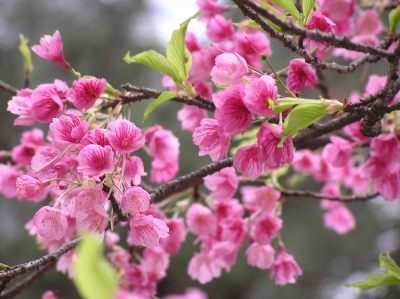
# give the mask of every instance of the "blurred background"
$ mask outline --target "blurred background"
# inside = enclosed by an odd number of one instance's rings
[[[370,203],[356,203],[349,205],[357,220],[357,228],[344,237],[324,229],[319,204],[315,201],[300,198],[286,202],[283,213],[284,225],[283,235],[288,251],[294,254],[304,273],[296,285],[277,287],[269,280],[267,272],[248,267],[242,253],[231,273],[226,273],[208,285],[202,286],[188,277],[186,273],[187,264],[194,250],[192,239],[188,238],[180,255],[172,259],[168,275],[159,286],[159,296],[174,293],[181,293],[188,287],[199,287],[208,293],[210,298],[260,299],[275,298],[297,299],[320,298],[346,299],[365,298],[400,298],[399,288],[383,288],[360,294],[357,289],[344,287],[346,284],[363,278],[377,267],[377,256],[379,252],[392,252],[393,258],[398,259],[400,211],[398,202],[384,204],[380,199]],[[161,76],[148,68],[125,64],[121,59],[128,49],[133,53],[153,48],[163,52],[172,30],[178,27],[179,23],[195,13],[197,8],[194,0],[0,0],[0,79],[20,88],[23,84],[23,65],[18,50],[18,34],[22,33],[30,40],[30,44],[37,44],[42,34],[52,34],[56,29],[62,33],[66,58],[79,72],[105,78],[115,87],[127,82],[159,89]],[[43,254],[37,247],[34,239],[24,230],[24,225],[40,206],[15,200],[0,199],[0,262],[11,265],[20,263],[37,258]],[[143,126],[159,123],[173,131],[181,140],[181,175],[209,162],[207,158],[197,158],[197,150],[192,144],[191,135],[180,130],[176,115],[179,105],[172,102],[159,108]],[[361,91],[370,73],[382,75],[386,71],[383,63],[361,68],[352,75],[338,77],[330,72],[326,74],[332,94],[338,99],[346,97],[357,87]],[[60,298],[69,299],[79,298],[72,284],[65,276],[54,271],[49,271],[42,280],[16,298],[39,298],[46,289],[55,290]],[[23,128],[12,126],[14,117],[5,110],[10,96],[0,90],[0,148],[8,150],[18,143]],[[31,81],[31,87],[59,78],[71,83],[73,79],[58,66],[33,56],[35,69]],[[273,41],[273,55],[271,61],[277,69],[285,67],[292,55]],[[133,120],[140,124],[144,104],[134,104]],[[194,22],[188,29],[201,35],[205,25]],[[318,186],[304,178],[306,188],[318,190]]]

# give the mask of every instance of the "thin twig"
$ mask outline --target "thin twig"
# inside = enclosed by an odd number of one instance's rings
[[[17,89],[9,84],[5,82],[0,80],[0,89],[4,90],[5,91],[14,96],[15,95],[17,94]]]

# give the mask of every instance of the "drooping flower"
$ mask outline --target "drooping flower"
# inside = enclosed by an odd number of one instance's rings
[[[72,144],[79,143],[80,141],[86,134],[89,126],[87,122],[83,120],[78,116],[74,114],[70,113],[61,116],[60,118],[54,118],[52,123],[49,125],[50,134],[55,141],[62,144]]]
[[[167,219],[165,220],[167,225],[169,229],[169,236],[160,240],[160,245],[168,254],[173,256],[177,254],[179,252],[180,248],[186,237],[186,230],[184,222],[182,218],[173,218],[171,219]]]
[[[283,130],[281,126],[275,126],[266,122],[261,126],[261,127],[257,135],[257,140],[258,144],[261,148],[261,153],[263,161],[264,166],[268,169],[273,169],[281,167],[284,163],[290,163],[293,159],[294,151],[293,142],[290,136],[287,138],[281,147],[278,146],[281,141],[282,135],[282,130]]]
[[[78,161],[79,165],[77,169],[84,175],[95,177],[99,177],[105,174],[113,172],[114,167],[113,162],[114,154],[110,146],[103,147],[99,145],[95,144],[91,144],[86,146],[79,152]]]
[[[178,115],[178,119],[181,123],[182,129],[191,132],[193,132],[196,127],[200,126],[200,124],[201,120],[207,117],[207,111],[203,109],[196,107],[197,106],[184,105],[182,109],[179,110]]]
[[[200,151],[199,152],[199,156],[209,155],[214,162],[220,160],[226,156],[229,146],[231,137],[229,133],[224,132],[223,128],[219,124],[217,120],[213,119],[206,118],[201,121],[200,126],[195,129],[193,133],[193,143],[199,146]]]
[[[239,184],[239,180],[233,167],[229,167],[223,169],[220,171],[208,176],[204,178],[204,184],[208,189],[212,191],[211,196],[216,199],[220,199],[225,200],[231,199],[236,192],[237,188]]]
[[[207,25],[206,32],[207,36],[211,41],[216,42],[221,42],[231,38],[234,32],[233,24],[231,20],[229,20],[225,19],[222,15],[215,15],[214,17],[208,20]]]
[[[385,200],[389,200],[392,201],[398,199],[400,199],[400,177],[398,172],[394,171],[390,172],[392,173],[387,174],[382,178],[376,181],[375,190],[379,192]]]
[[[287,77],[287,87],[294,93],[298,93],[302,91],[306,87],[315,88],[318,82],[318,79],[315,71],[310,64],[306,63],[304,59],[294,59],[290,61]]]
[[[138,215],[130,221],[130,229],[128,242],[133,245],[146,247],[151,248],[158,246],[161,238],[167,238],[169,235],[169,231],[168,227],[164,221],[160,219],[156,218],[151,215]]]
[[[149,193],[140,187],[131,187],[125,191],[122,197],[120,205],[123,212],[128,213],[133,216],[143,213],[149,208],[150,204],[150,197]]]
[[[146,143],[149,149],[150,155],[155,159],[166,161],[172,159],[176,159],[179,154],[179,145],[180,147],[179,141],[174,134],[170,131],[163,128],[159,126],[153,126],[146,130],[145,134],[146,138]]]
[[[220,91],[214,96],[213,100],[216,106],[215,116],[219,123],[223,128],[225,132],[230,133],[235,133],[239,132],[242,133],[248,129],[251,124],[252,118],[252,113],[248,110],[243,101],[243,86],[239,85],[234,86]]]
[[[325,146],[322,153],[323,157],[334,167],[341,167],[348,163],[351,157],[353,146],[350,142],[340,137],[336,136],[332,136],[330,139],[332,142]]]
[[[143,146],[145,142],[145,138],[140,129],[133,123],[127,120],[123,119],[117,119],[109,125],[109,130],[107,136],[112,147],[118,152],[123,154],[132,152],[137,150]]]
[[[244,58],[238,54],[234,53],[225,53],[218,55],[215,59],[215,64],[211,71],[211,78],[214,83],[224,85],[234,84],[239,83],[241,78],[248,73],[249,69],[247,64]]]
[[[264,171],[264,167],[262,157],[261,148],[256,144],[240,148],[235,155],[234,158],[233,164],[236,170],[242,173],[246,176],[253,180],[259,177]]]
[[[246,252],[246,257],[247,263],[251,266],[256,267],[260,269],[268,269],[273,265],[275,252],[272,246],[268,244],[264,245],[262,245],[256,242],[253,242],[248,248]]]
[[[151,169],[150,178],[152,182],[157,183],[167,182],[174,178],[177,174],[179,169],[179,161],[176,157],[172,159],[166,160],[154,159],[151,164]]]
[[[22,199],[33,199],[42,192],[45,185],[46,184],[44,184],[38,180],[28,175],[21,175],[16,181],[16,189],[18,197]]]
[[[70,64],[66,61],[64,57],[63,46],[61,35],[58,29],[52,36],[48,35],[44,35],[40,40],[40,44],[32,46],[32,51],[42,58],[46,60],[60,64],[64,69],[69,69],[71,68]]]
[[[63,100],[52,84],[42,84],[33,91],[31,95],[31,102],[32,102],[30,110],[36,121],[43,123],[49,123],[52,119],[60,116],[64,108],[64,104]]]
[[[22,175],[22,171],[15,167],[11,165],[7,164],[0,164],[0,192],[4,197],[8,198],[12,198],[16,196],[17,195],[16,184],[17,178],[21,176]]]
[[[196,0],[196,4],[197,4],[201,13],[201,17],[205,18],[209,18],[223,13],[227,10],[228,10],[228,6],[226,6],[218,5],[216,0]]]
[[[354,217],[347,207],[343,205],[339,206],[331,209],[324,214],[324,223],[325,227],[333,230],[339,234],[345,234],[354,229],[356,224],[355,223]]]
[[[31,98],[32,90],[30,89],[20,89],[17,93],[8,103],[7,111],[11,112],[13,114],[18,115],[14,122],[14,126],[29,126],[35,123],[36,119],[32,114],[32,110],[31,106],[32,106]]]
[[[246,85],[244,94],[243,101],[246,106],[252,113],[260,115],[267,117],[271,117],[275,115],[269,106],[268,100],[275,100],[277,96],[277,88],[275,79],[268,75],[263,75],[262,77],[254,79],[250,83]]]
[[[125,164],[124,181],[128,184],[139,185],[141,182],[141,178],[142,176],[146,176],[148,174],[144,171],[144,167],[143,162],[140,157],[134,156],[129,156],[131,157],[126,157]]]
[[[295,283],[298,277],[302,275],[302,272],[300,268],[292,255],[288,254],[282,246],[280,246],[276,259],[271,269],[270,276],[271,279],[274,278],[277,285],[282,285],[291,284]]]
[[[190,232],[199,236],[204,236],[213,235],[216,231],[216,220],[210,209],[198,203],[193,203],[189,208],[186,215],[187,221],[187,225]]]
[[[276,216],[268,213],[264,213],[264,214],[257,218],[254,222],[251,228],[250,235],[254,241],[258,242],[258,243],[263,245],[268,244],[278,235],[282,227],[282,220]]]
[[[82,78],[73,82],[71,91],[71,95],[69,99],[76,108],[83,109],[88,109],[92,107],[96,101],[107,88],[105,79],[89,78]]]
[[[67,232],[68,228],[68,223],[67,219],[60,210],[48,206],[44,206],[36,212],[33,218],[33,224],[35,225],[38,235],[48,240],[54,240],[59,241],[64,237]]]
[[[188,275],[193,279],[197,280],[203,284],[210,282],[214,278],[219,277],[221,273],[221,268],[214,261],[206,252],[199,252],[194,255],[191,259],[189,263],[188,270]]]

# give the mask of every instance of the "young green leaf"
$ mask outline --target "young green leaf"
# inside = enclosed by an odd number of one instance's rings
[[[300,16],[300,13],[292,0],[270,0],[270,2],[282,8],[297,20],[299,20]]]
[[[23,59],[24,63],[24,68],[25,76],[29,78],[29,77],[33,70],[33,66],[31,56],[31,52],[28,43],[29,42],[27,38],[23,37],[25,36],[21,34],[19,36],[20,39],[19,50]]]
[[[73,281],[79,293],[83,299],[106,299],[113,298],[118,289],[117,273],[114,270],[111,265],[103,256],[101,242],[95,235],[86,235],[77,247],[77,258],[75,264],[75,274]]]
[[[157,98],[156,100],[149,104],[146,108],[144,112],[143,121],[147,120],[152,112],[159,106],[164,103],[165,103],[173,98],[177,96],[178,95],[174,92],[168,91],[163,91]]]
[[[396,7],[398,8],[392,10],[389,14],[389,18],[390,30],[391,35],[395,35],[397,27],[400,21],[400,7]]]
[[[304,18],[303,26],[307,24],[309,19],[311,15],[311,13],[315,5],[317,0],[303,0],[302,3],[302,7]]]
[[[360,289],[363,291],[373,288],[390,285],[398,285],[400,284],[400,280],[394,276],[390,274],[384,273],[380,274],[377,274],[369,275],[365,280],[358,282],[353,283],[349,285],[348,286],[361,288]]]
[[[396,263],[389,255],[381,254],[379,256],[379,260],[380,268],[387,271],[387,272],[396,277],[400,280],[400,268]]]
[[[306,128],[313,123],[317,121],[321,118],[326,115],[325,105],[321,102],[316,101],[316,103],[314,104],[299,105],[292,110],[286,118],[284,124],[284,129],[282,135],[283,137],[292,136],[296,134],[299,131]]]
[[[166,54],[167,60],[171,62],[178,70],[180,74],[180,77],[184,79],[184,80],[188,79],[190,68],[191,68],[192,60],[191,54],[186,47],[185,40],[186,33],[189,22],[195,17],[193,16],[184,22],[180,24],[180,28],[173,32],[170,40],[167,45]]]
[[[287,18],[287,16],[280,11],[264,0],[262,1],[260,1],[260,6],[270,11],[276,15],[274,16],[276,16],[282,20],[286,20]]]
[[[127,52],[123,59],[127,64],[133,63],[137,63],[145,65],[154,69],[172,78],[177,81],[185,80],[180,75],[180,73],[173,63],[170,61],[163,55],[153,50],[148,50],[135,55],[131,57],[130,51]]]

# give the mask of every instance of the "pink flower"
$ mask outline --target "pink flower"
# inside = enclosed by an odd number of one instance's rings
[[[143,213],[149,208],[150,204],[150,197],[149,193],[140,187],[131,187],[124,192],[120,205],[123,212],[128,213],[132,216],[135,216],[141,213]]]
[[[377,179],[379,179],[385,177],[387,173],[390,173],[393,167],[393,163],[392,163],[387,159],[383,156],[371,155],[371,156],[366,162],[363,166],[364,171],[363,171],[368,178]]]
[[[225,241],[227,241],[233,244],[238,248],[240,247],[244,240],[245,234],[247,233],[248,229],[247,221],[245,219],[237,218],[225,218],[219,222],[219,234],[220,240]]]
[[[258,242],[253,242],[248,248],[246,252],[246,257],[247,263],[251,266],[256,267],[260,269],[268,269],[273,265],[275,252],[272,246],[268,244],[267,245],[263,245],[256,243]]]
[[[176,137],[172,132],[161,127],[154,129],[156,130],[152,130],[153,127],[147,129],[145,133],[146,139],[146,143],[149,147],[150,155],[155,159],[162,160],[166,161],[170,159],[176,159],[179,154],[179,145],[180,147],[179,141]],[[147,134],[147,132],[151,132],[151,134]]]
[[[58,30],[52,36],[48,35],[44,35],[40,40],[40,45],[36,45],[32,46],[32,51],[42,58],[49,61],[58,63],[65,69],[71,69],[70,64],[65,60],[64,56],[62,40],[61,35]]]
[[[243,94],[243,86],[239,85],[235,85],[235,86],[222,90],[217,93],[213,99],[216,106],[215,116],[219,123],[223,128],[225,132],[230,133],[235,133],[239,132],[242,133],[248,129],[251,124],[252,118],[252,114],[247,108],[244,103],[242,98]]]
[[[332,136],[330,139],[332,142],[325,146],[322,153],[323,157],[334,167],[341,167],[347,164],[350,160],[353,147],[350,142],[340,137],[336,136]]]
[[[375,186],[375,190],[379,192],[385,200],[387,200],[392,201],[400,198],[400,177],[398,173],[399,172],[392,172],[388,174],[387,174],[382,178],[377,181]]]
[[[187,221],[187,225],[190,232],[199,236],[206,236],[213,235],[216,230],[216,220],[210,209],[198,203],[193,203],[189,208],[186,214]]]
[[[292,284],[296,282],[297,278],[303,274],[300,268],[292,255],[288,254],[282,246],[281,246],[278,251],[277,257],[272,267],[270,274],[270,279],[274,278],[276,284],[281,285]]]
[[[218,5],[216,0],[196,0],[196,4],[197,4],[201,13],[201,17],[208,18],[212,17],[216,15],[221,14],[228,10],[228,6],[226,6]]]
[[[270,186],[267,185],[262,187],[252,188],[248,190],[244,190],[245,194],[243,195],[245,199],[246,203],[256,210],[262,209],[267,213],[272,213],[276,207],[281,195],[280,193]]]
[[[267,213],[263,213],[259,218],[257,218],[254,222],[251,228],[250,234],[253,240],[257,242],[262,245],[269,244],[279,233],[282,227],[282,220],[276,216]]]
[[[110,145],[110,144],[107,137],[106,130],[97,128],[93,129],[95,130],[92,130],[85,135],[81,140],[79,145],[78,146],[82,147],[91,144],[96,144],[104,147],[105,146]]]
[[[193,143],[200,147],[199,156],[209,155],[213,161],[218,161],[225,157],[228,151],[230,142],[230,134],[225,132],[219,124],[217,120],[213,119],[206,118],[201,121],[200,126],[195,129],[193,133]]]
[[[169,264],[169,257],[167,253],[160,247],[155,247],[153,248],[146,248],[143,254],[141,264],[141,268],[147,273],[154,279],[160,280],[166,276],[166,272],[168,268]]]
[[[238,251],[240,247],[236,246],[237,245],[230,242],[222,241],[224,242],[217,242],[213,244],[209,252],[209,256],[212,258],[214,263],[220,267],[226,269],[226,271],[230,271],[233,265],[235,264]]]
[[[17,178],[21,176],[22,172],[18,169],[8,164],[0,164],[0,192],[4,197],[8,198],[12,198],[16,196],[17,195],[16,184]]]
[[[169,236],[160,240],[160,245],[164,250],[166,252],[170,255],[173,256],[177,254],[179,252],[180,248],[186,237],[186,230],[185,225],[183,219],[179,218],[174,218],[170,219],[165,219],[167,225],[169,229]]]
[[[272,51],[269,40],[266,34],[265,34],[260,31],[253,28],[246,27],[242,27],[235,33],[234,38],[235,51],[239,54],[243,56],[250,65],[257,66],[259,63],[260,55],[264,55],[268,56],[268,57],[272,55]]]
[[[20,199],[32,199],[36,197],[42,193],[44,186],[44,184],[38,180],[28,175],[21,175],[16,181],[16,188],[17,194]]]
[[[243,217],[244,211],[242,205],[236,199],[233,199],[229,200],[215,200],[212,205],[212,209],[214,212],[216,216],[217,220],[217,222],[220,222],[225,219],[230,218],[234,219]]]
[[[185,44],[187,48],[190,52],[194,52],[200,50],[201,46],[197,37],[196,34],[190,31],[187,31],[186,33],[185,40]]]
[[[17,92],[17,95],[12,97],[12,98],[8,103],[7,111],[11,112],[13,114],[18,115],[14,122],[14,126],[29,126],[34,124],[36,120],[32,113],[32,104],[31,99],[32,89],[22,89]]]
[[[208,20],[207,25],[206,32],[207,36],[211,41],[216,42],[221,42],[231,38],[234,32],[232,21],[230,20],[225,19],[222,15],[215,15],[214,17]]]
[[[215,278],[221,276],[221,268],[214,261],[206,252],[201,252],[195,254],[191,259],[189,263],[188,270],[188,275],[193,279],[198,281],[203,284],[207,283],[211,281]]]
[[[190,71],[190,80],[204,80],[209,78],[211,70],[215,63],[215,59],[219,54],[221,52],[212,46],[204,46],[199,50],[193,53],[192,54],[192,67]]]
[[[130,225],[129,240],[130,244],[137,246],[142,246],[150,248],[153,248],[159,245],[160,238],[167,238],[169,235],[169,231],[168,227],[164,221],[160,219],[154,217],[150,215],[138,215],[130,221]]]
[[[47,292],[46,290],[45,294],[44,292],[41,298],[42,299],[57,299],[57,297],[53,291],[48,290]]]
[[[179,169],[179,163],[178,159],[162,160],[160,160],[156,159],[152,161],[151,166],[151,171],[150,178],[152,182],[157,183],[167,182],[174,178],[176,176]]]
[[[114,154],[110,146],[103,147],[99,145],[95,144],[85,146],[79,153],[78,160],[78,170],[84,175],[90,176],[99,177],[105,174],[113,172],[114,167],[113,162]]]
[[[50,134],[54,140],[54,141],[58,142],[62,144],[70,144],[79,143],[82,138],[84,137],[87,132],[89,125],[88,123],[84,121],[78,116],[71,113],[63,115],[59,118],[55,118],[49,127],[50,130]]]
[[[196,107],[197,106],[184,105],[182,109],[178,111],[178,119],[181,123],[182,129],[191,132],[200,125],[201,120],[207,117],[207,111],[203,109]]]
[[[164,299],[208,299],[208,295],[199,289],[194,288],[190,288],[185,290],[185,294],[179,295],[169,295],[161,298]]]
[[[237,152],[234,157],[233,165],[237,171],[241,172],[246,176],[253,180],[259,177],[264,171],[264,167],[262,157],[261,148],[256,144],[240,148]]]
[[[68,228],[68,223],[67,219],[60,210],[48,206],[44,206],[36,212],[33,218],[33,223],[37,230],[38,235],[46,239],[59,241],[66,235]]]
[[[227,85],[239,83],[241,78],[248,73],[249,70],[246,62],[244,58],[238,54],[234,53],[225,53],[218,55],[215,59],[215,64],[211,71],[211,78],[214,83],[223,85]]]
[[[82,78],[73,82],[72,87],[72,91],[71,95],[69,99],[76,108],[81,109],[88,109],[92,107],[96,101],[107,88],[105,79],[87,78]]]
[[[333,230],[337,233],[342,235],[347,233],[355,228],[355,222],[354,218],[352,214],[346,206],[343,205],[338,207],[333,208],[324,214],[324,223],[325,227]]]
[[[381,134],[378,136],[372,139],[370,146],[371,146],[371,150],[380,157],[390,161],[398,161],[400,158],[400,142],[398,138],[395,134],[391,133],[392,134]]]
[[[357,2],[356,0],[319,0],[320,7],[322,13],[330,18],[335,22],[342,22],[349,19],[353,16],[354,13],[356,8]]]
[[[306,63],[304,59],[294,59],[290,61],[287,80],[286,83],[289,89],[294,93],[298,93],[302,91],[306,87],[315,88],[318,82],[318,79],[315,71],[310,64]]]
[[[252,113],[260,115],[267,117],[272,117],[275,115],[272,111],[269,106],[268,100],[275,100],[277,96],[277,88],[276,84],[275,79],[268,75],[263,76],[255,79],[246,85],[244,94],[243,101],[245,105]]]
[[[273,169],[281,167],[283,164],[292,162],[294,149],[293,144],[291,137],[287,138],[284,143],[282,147],[278,147],[278,145],[281,141],[282,127],[273,125],[265,122],[261,127],[257,135],[257,140],[258,144],[261,148],[261,153],[264,165],[268,169]]]
[[[132,157],[126,157],[125,164],[124,180],[129,186],[132,182],[134,186],[135,185],[139,185],[141,182],[141,178],[142,176],[146,176],[148,174],[144,171],[144,167],[143,162],[140,157],[134,156],[130,156]]]
[[[366,83],[365,89],[364,96],[369,96],[374,94],[382,90],[386,83],[387,79],[387,77],[386,76],[370,75],[372,76],[369,76],[367,84]]]
[[[223,169],[220,171],[208,176],[204,178],[204,184],[211,192],[212,190],[211,196],[216,199],[222,199],[224,200],[231,199],[236,192],[239,182],[239,180],[233,167],[229,167]]]
[[[376,10],[373,9],[365,11],[359,16],[358,17],[356,23],[356,29],[358,34],[379,34],[383,29],[384,28],[382,22],[380,21],[380,17],[379,14]]]
[[[314,12],[311,18],[306,27],[308,30],[316,29],[323,32],[330,33],[334,33],[335,24],[333,21],[319,12]],[[310,53],[316,51],[317,56],[321,58],[324,57],[329,46],[327,43],[317,41],[309,39],[305,39],[305,44],[307,48]]]
[[[107,136],[111,145],[117,152],[125,154],[135,151],[144,146],[145,140],[144,136],[139,128],[135,126],[135,124],[127,120],[123,119],[118,119],[109,124],[109,132]]]
[[[31,112],[35,119],[36,120],[43,123],[48,123],[54,118],[60,116],[64,108],[64,104],[62,99],[53,84],[42,84],[33,91],[31,95],[31,101],[32,103],[31,108]]]

